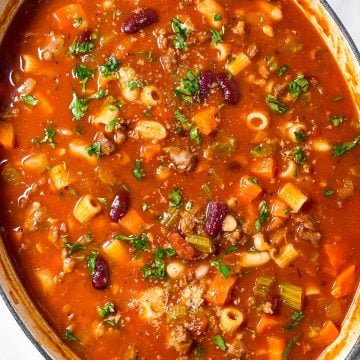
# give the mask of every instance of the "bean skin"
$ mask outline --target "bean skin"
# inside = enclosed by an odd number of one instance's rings
[[[117,222],[122,218],[124,217],[128,209],[129,205],[129,195],[127,191],[123,190],[116,194],[112,203],[110,211],[110,217],[113,222]]]
[[[238,85],[233,78],[229,79],[228,74],[224,73],[219,73],[216,77],[216,81],[221,90],[223,94],[223,97],[226,103],[234,105],[237,104],[240,98],[240,94]]]
[[[145,8],[135,12],[126,19],[122,25],[121,29],[124,33],[128,34],[132,34],[137,32],[141,30],[141,29],[154,23],[158,21],[159,19],[158,15],[157,14],[153,9],[149,8]]]
[[[109,280],[109,270],[107,262],[101,256],[97,256],[94,271],[92,275],[92,285],[95,289],[100,290],[102,290],[106,288],[108,284]]]
[[[213,72],[211,71],[205,71],[200,75],[199,80],[200,94],[199,92],[200,101],[203,102],[208,96],[210,92],[211,88],[212,85],[215,79],[215,76]]]
[[[205,220],[204,227],[206,234],[212,238],[215,238],[220,232],[222,228],[222,223],[228,212],[228,208],[226,204],[222,202],[216,201],[212,201],[208,203],[207,207]]]

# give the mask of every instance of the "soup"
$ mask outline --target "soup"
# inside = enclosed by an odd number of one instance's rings
[[[48,322],[81,359],[314,359],[336,339],[358,283],[360,184],[359,115],[339,68],[323,41],[292,1],[173,0],[163,1],[43,1],[26,1],[6,34],[1,50],[1,119],[0,123],[1,235],[24,285]]]

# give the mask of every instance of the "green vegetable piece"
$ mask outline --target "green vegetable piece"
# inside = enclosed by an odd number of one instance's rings
[[[342,156],[355,148],[360,142],[360,136],[357,136],[354,140],[347,142],[333,145],[332,150],[332,156],[337,157],[338,157]]]
[[[115,305],[111,302],[107,302],[104,306],[100,307],[97,308],[98,313],[103,319],[109,315],[110,314],[115,312]]]
[[[76,251],[83,250],[85,249],[85,247],[84,245],[79,243],[73,244],[72,244],[65,242],[63,247],[67,249],[67,253],[70,255]]]
[[[175,93],[180,99],[182,101],[186,103],[192,104],[194,101],[199,102],[199,93],[200,89],[199,84],[199,71],[197,71],[193,73],[192,71],[188,70],[186,74],[185,78],[182,79],[180,85],[175,89]]]
[[[70,341],[76,341],[78,340],[75,336],[70,330],[66,330],[64,335],[64,339]]]
[[[188,49],[188,45],[186,41],[188,36],[190,35],[190,33],[189,29],[185,26],[184,22],[183,22],[176,18],[172,18],[174,19],[171,19],[171,23],[172,29],[175,34],[175,38],[173,42],[176,49],[182,50],[186,50]]]
[[[21,96],[22,101],[26,104],[32,107],[36,105],[37,105],[39,100],[37,99],[32,95],[23,95],[25,96]]]
[[[260,231],[262,226],[268,219],[270,215],[270,211],[268,205],[266,201],[261,201],[259,208],[259,218],[255,223],[255,228],[258,233]]]
[[[281,115],[282,115],[288,112],[288,107],[280,101],[273,95],[269,94],[266,98],[266,103],[271,110]]]
[[[218,260],[214,260],[210,261],[210,265],[213,266],[217,267],[218,271],[226,278],[229,278],[230,276],[231,271],[231,267],[222,263],[222,259],[216,259]]]
[[[177,188],[175,188],[169,195],[169,197],[168,197],[170,201],[169,206],[172,207],[176,208],[180,208],[180,207],[182,203],[182,193],[181,189]]]
[[[73,116],[73,120],[77,121],[82,119],[88,109],[88,100],[83,98],[79,98],[77,94],[73,91],[73,97],[72,101],[69,106],[69,108],[71,111]]]
[[[302,321],[304,318],[305,317],[302,311],[294,311],[291,316],[292,321],[283,327],[283,329],[286,333],[287,332],[299,326]]]
[[[132,173],[136,180],[140,181],[145,175],[145,171],[143,167],[142,166],[142,160],[138,159],[136,159],[135,162],[135,169],[132,170]]]
[[[213,339],[213,343],[219,347],[219,349],[225,352],[227,349],[228,348],[226,343],[222,336],[218,334],[219,335],[214,336]]]
[[[289,87],[289,91],[292,97],[296,99],[303,93],[307,92],[309,88],[309,81],[305,78],[304,74],[298,74],[296,78],[290,82]]]

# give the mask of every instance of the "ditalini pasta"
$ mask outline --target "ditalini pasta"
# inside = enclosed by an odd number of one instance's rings
[[[172,0],[160,1],[81,0],[23,1],[0,46],[0,236],[35,304],[58,337],[82,360],[311,360],[316,360],[337,339],[359,282],[360,245],[358,219],[360,215],[360,141],[359,112],[347,85],[352,75],[341,76],[336,60],[299,8],[310,1],[282,0]]]

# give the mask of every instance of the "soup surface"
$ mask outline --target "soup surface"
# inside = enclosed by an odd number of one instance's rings
[[[292,1],[174,0],[100,1],[26,0],[6,36],[1,49],[0,94],[1,108],[0,137],[1,205],[0,214],[1,236],[28,291],[48,322],[81,359],[315,359],[338,335],[358,282],[360,195],[360,141],[359,118],[346,84],[328,49]]]

